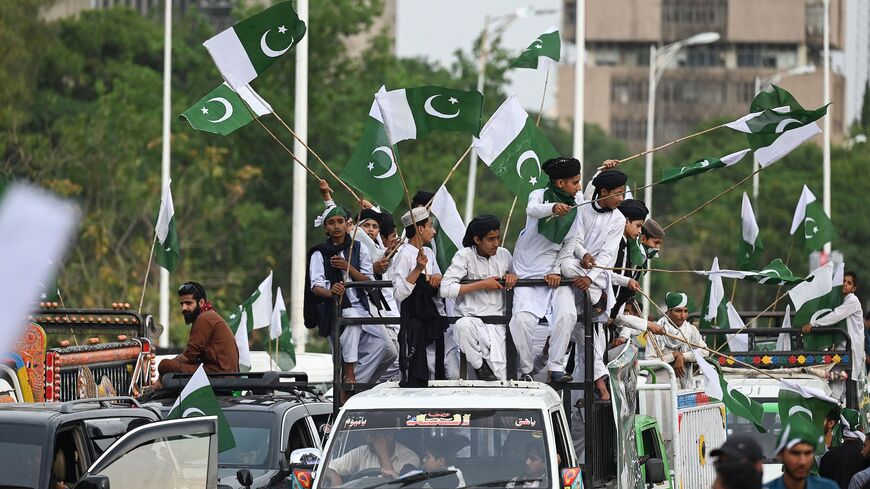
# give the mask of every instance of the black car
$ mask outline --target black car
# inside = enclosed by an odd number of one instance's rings
[[[253,481],[250,489],[267,488],[290,488],[290,455],[295,450],[305,448],[321,448],[321,437],[332,416],[332,404],[308,387],[306,374],[289,372],[234,373],[208,374],[209,380],[233,433],[236,447],[218,454],[218,483],[225,488],[243,488],[244,471],[249,471]],[[166,416],[191,375],[168,374],[162,381],[164,388],[154,393],[155,406]]]
[[[0,487],[52,489],[59,487],[72,487],[89,471],[89,467],[102,457],[109,459],[107,451],[118,439],[138,428],[152,424],[160,419],[158,413],[153,410],[141,407],[137,401],[128,397],[86,399],[57,403],[16,403],[0,404]]]

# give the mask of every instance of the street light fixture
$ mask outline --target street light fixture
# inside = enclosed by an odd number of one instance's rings
[[[542,15],[555,14],[560,11],[553,9],[539,9],[532,6],[520,7],[512,13],[493,17],[486,15],[481,36],[481,42],[478,69],[477,91],[483,93],[485,84],[486,68],[489,52],[489,38],[491,34],[495,39],[508,28],[516,19]],[[476,190],[477,168],[477,155],[476,150],[472,149],[470,157],[469,176],[467,187],[465,214],[464,219],[466,223],[470,222],[474,213],[474,202]],[[490,34],[490,23],[500,21],[493,29]]]
[[[692,36],[686,39],[669,44],[658,50],[655,44],[650,44],[650,61],[648,85],[648,98],[646,136],[646,151],[650,151],[654,144],[655,95],[658,83],[663,73],[671,64],[679,51],[686,46],[716,43],[720,38],[720,34],[715,32],[704,32]],[[645,159],[644,201],[649,211],[649,216],[652,217],[653,210],[652,201],[653,157],[652,152],[647,152]],[[644,274],[642,286],[643,290],[649,290],[650,280],[650,274]],[[645,318],[649,315],[649,301],[644,297],[642,302]]]

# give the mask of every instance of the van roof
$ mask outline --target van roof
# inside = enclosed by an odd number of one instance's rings
[[[537,382],[505,381],[481,381],[456,380],[452,381],[430,381],[428,387],[412,388],[401,388],[396,381],[385,383],[351,397],[345,405],[345,409],[384,409],[386,405],[392,408],[422,408],[491,409],[496,408],[525,409],[539,409],[548,410],[561,404],[561,400],[555,390],[545,384]]]

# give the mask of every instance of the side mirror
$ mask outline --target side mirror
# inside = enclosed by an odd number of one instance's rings
[[[562,488],[567,489],[583,489],[583,481],[582,470],[578,467],[571,468],[566,468],[561,471],[562,481]]]
[[[75,489],[110,489],[110,482],[108,477],[104,475],[88,475],[83,478],[75,485]]]
[[[314,448],[301,448],[291,451],[289,458],[289,463],[291,468],[295,469],[302,468],[306,468],[310,469],[319,464],[322,457],[322,453],[320,449]]]
[[[253,478],[251,473],[249,469],[241,469],[237,471],[236,476],[237,480],[242,487],[250,488],[253,483]]]
[[[648,458],[644,465],[646,476],[646,483],[651,484],[656,484],[664,482],[666,480],[663,460],[659,458]]]

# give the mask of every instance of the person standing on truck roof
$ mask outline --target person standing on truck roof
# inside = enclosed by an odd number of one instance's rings
[[[783,475],[765,484],[763,489],[839,489],[837,483],[829,479],[810,474],[815,460],[814,453],[822,442],[821,438],[812,428],[799,423],[787,424],[779,436],[777,454],[783,465]]]
[[[627,176],[621,171],[609,169],[597,174],[587,186],[584,196],[591,203],[580,207],[584,232],[573,244],[573,258],[563,261],[562,272],[565,277],[574,278],[574,287],[587,292],[593,305],[594,342],[593,375],[598,393],[603,400],[611,399],[605,381],[607,373],[604,362],[607,340],[604,325],[608,318],[614,299],[610,283],[610,273],[607,269],[614,266],[619,245],[625,230],[626,217],[617,210],[624,199]],[[579,348],[575,363],[575,375],[585,375],[583,348]],[[576,345],[581,345],[582,327],[576,327],[573,333]],[[616,163],[613,159],[603,162],[604,167],[613,167]]]
[[[191,325],[188,341],[184,351],[174,358],[161,361],[158,366],[158,371],[161,377],[168,373],[194,373],[201,364],[206,372],[237,372],[239,368],[239,351],[232,331],[224,320],[216,311],[208,299],[203,285],[197,282],[190,281],[182,284],[178,290],[179,303],[186,324]]]
[[[713,485],[713,489],[758,489],[762,488],[764,454],[760,445],[751,437],[744,435],[735,435],[728,438],[720,448],[711,451],[710,455],[717,458],[714,464],[716,475]]]
[[[581,187],[580,163],[576,158],[558,157],[547,160],[541,167],[549,179],[546,188],[534,190],[529,194],[526,212],[526,223],[517,240],[513,256],[513,270],[520,279],[545,279],[548,286],[518,287],[514,293],[513,314],[509,326],[518,356],[517,366],[521,379],[530,380],[533,373],[535,357],[542,352],[533,347],[534,332],[541,318],[546,318],[549,326],[548,355],[547,366],[550,380],[558,382],[570,382],[573,378],[566,373],[564,359],[577,318],[573,294],[569,287],[560,287],[562,262],[570,257],[574,250],[574,243],[583,236],[583,226],[576,197]]]
[[[838,446],[829,449],[821,458],[819,466],[819,475],[836,481],[841,489],[848,489],[852,477],[866,467],[862,453],[864,445],[865,436],[860,427],[860,414],[857,410],[846,408],[840,412],[840,425],[842,429],[842,443]]]
[[[692,364],[702,360],[696,357],[696,353],[688,343],[695,345],[704,345],[705,341],[696,327],[688,321],[688,295],[682,292],[667,292],[666,299],[667,312],[658,322],[670,335],[679,337],[682,341],[668,337],[658,337],[655,344],[648,341],[645,354],[647,359],[659,359],[666,363],[671,364],[679,380],[682,389],[696,388]],[[706,350],[698,349],[702,358],[706,357],[710,354]]]
[[[509,251],[501,247],[500,222],[496,216],[486,214],[476,217],[469,223],[462,243],[464,247],[455,254],[440,284],[440,295],[444,298],[456,298],[456,314],[461,316],[454,325],[454,337],[466,359],[474,369],[479,380],[497,380],[506,378],[505,326],[500,324],[485,324],[480,316],[502,316],[505,312],[503,289],[512,289],[518,278],[511,271],[512,256]],[[460,284],[461,280],[478,280],[468,284]],[[503,286],[499,280],[504,280]]]
[[[372,280],[372,261],[366,246],[352,240],[347,230],[347,210],[332,204],[315,221],[316,228],[322,226],[326,234],[326,241],[313,247],[308,253],[308,291],[317,303],[317,320],[320,334],[332,340],[332,297],[341,297],[341,316],[349,318],[371,318],[369,296],[363,289],[345,289],[345,282],[364,282]],[[395,361],[397,354],[397,343],[395,334],[381,324],[345,325],[339,337],[343,366],[344,381],[348,383],[377,381]]]

